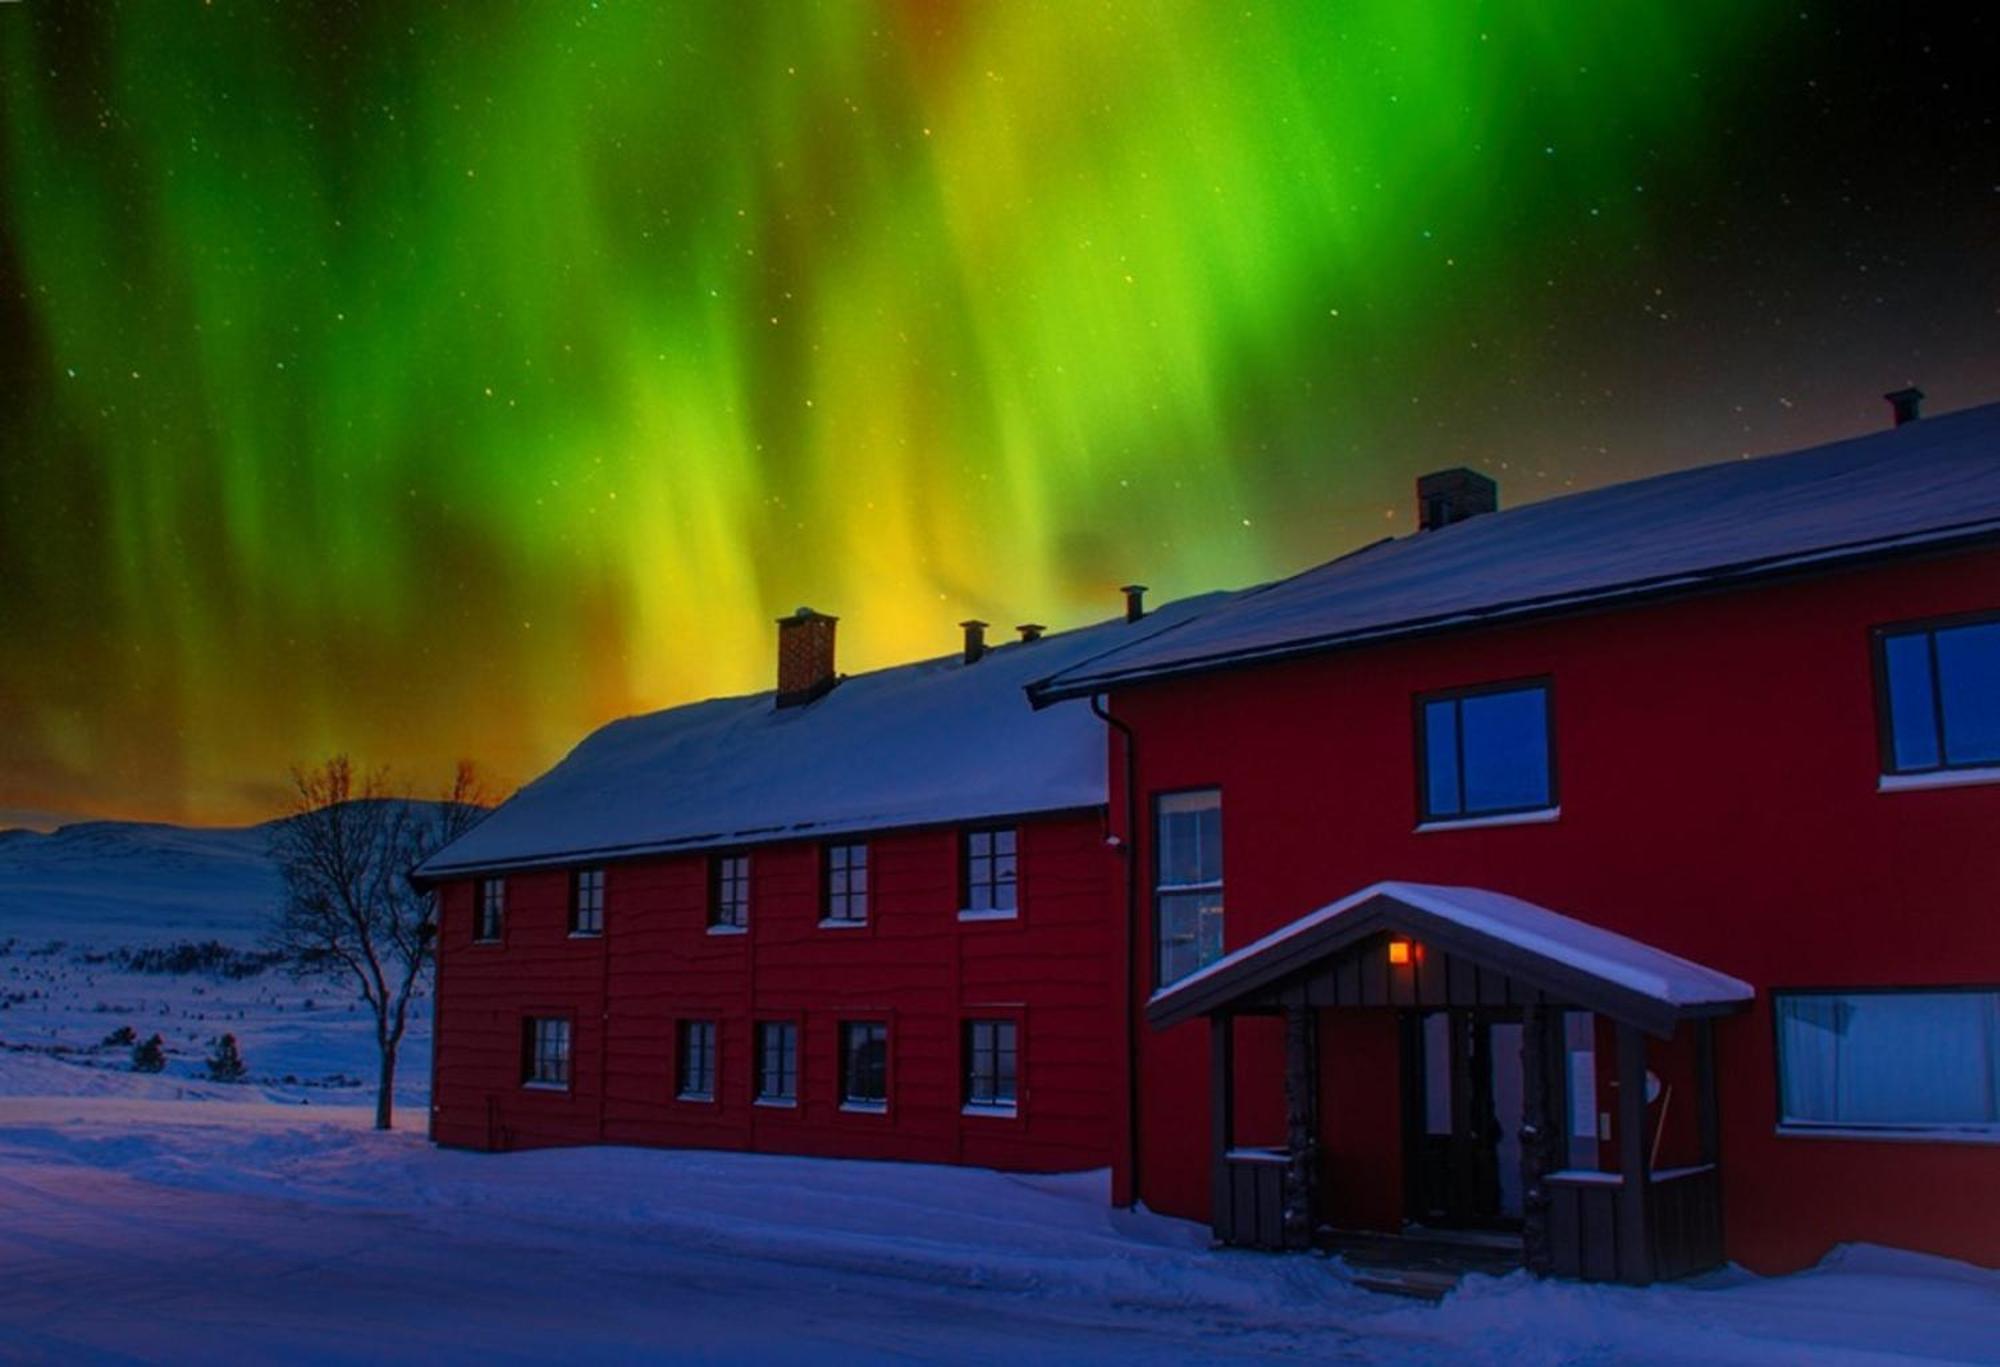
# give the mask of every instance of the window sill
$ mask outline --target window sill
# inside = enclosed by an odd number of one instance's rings
[[[869,923],[866,919],[821,919],[817,924],[820,929],[839,930],[851,930],[866,929]]]
[[[601,931],[570,931],[567,937],[572,940],[597,940],[603,937]]]
[[[476,938],[471,941],[473,947],[497,948],[504,946],[504,940],[500,938]]]
[[[2000,784],[2000,766],[1983,766],[1974,768],[1943,769],[1909,774],[1882,774],[1878,781],[1878,793]]]
[[[842,1102],[839,1108],[842,1112],[857,1114],[886,1115],[888,1110],[886,1101],[879,1102],[849,1099]]]
[[[675,1101],[692,1104],[713,1104],[715,1100],[713,1093],[676,1093]]]
[[[799,1104],[796,1099],[769,1098],[758,1097],[753,1102],[754,1107],[783,1110],[795,1110]]]
[[[962,1108],[962,1115],[970,1117],[999,1118],[1016,1118],[1018,1114],[1018,1106],[1014,1104],[986,1103],[966,1103]]]
[[[1530,811],[1422,821],[1415,827],[1415,833],[1426,833],[1480,828],[1552,823],[1559,819],[1561,812],[1560,805]]]
[[[522,1084],[522,1090],[555,1093],[567,1093],[570,1089],[568,1084],[542,1081],[529,1081]]]
[[[748,926],[742,926],[723,924],[717,924],[706,927],[705,933],[710,936],[726,937],[731,936],[741,936],[747,934]]]
[[[1780,1123],[1773,1132],[1780,1137],[1875,1142],[1925,1143],[1985,1145],[2000,1145],[2000,1126],[1949,1126],[1896,1128]]]
[[[994,910],[982,910],[962,909],[957,912],[957,920],[961,922],[979,922],[1012,921],[1019,919],[1018,909]]]

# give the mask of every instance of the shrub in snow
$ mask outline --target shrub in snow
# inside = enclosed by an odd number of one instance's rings
[[[231,1033],[224,1033],[216,1042],[214,1053],[206,1061],[208,1075],[214,1082],[235,1083],[242,1081],[247,1071],[239,1050],[235,1036]]]
[[[136,1043],[136,1034],[133,1028],[129,1025],[122,1025],[105,1036],[102,1042],[103,1047],[130,1046]]]
[[[162,1037],[156,1033],[142,1043],[135,1046],[132,1055],[132,1069],[136,1072],[157,1073],[164,1070],[166,1059]]]

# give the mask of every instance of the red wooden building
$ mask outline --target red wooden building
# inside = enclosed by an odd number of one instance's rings
[[[1186,619],[1199,602],[1095,627],[990,646],[974,622],[958,655],[846,678],[834,670],[835,619],[804,610],[780,623],[776,692],[714,700],[609,724],[419,870],[441,892],[431,1133],[441,1143],[488,1149],[599,1142],[729,1148],[1054,1170],[1107,1166],[1117,1120],[1121,1038],[1108,1011],[1115,994],[1120,862],[1106,844],[1104,728],[1083,702],[1036,712],[1022,693],[1029,679]]]
[[[1801,1267],[1840,1240],[1872,1240],[2000,1265],[2000,414],[2000,406],[1916,421],[1906,394],[1893,430],[1799,453],[1717,465],[1499,511],[1492,482],[1465,470],[1420,480],[1417,528],[1281,582],[988,651],[973,623],[962,655],[844,679],[833,671],[833,620],[804,612],[781,623],[778,690],[613,723],[419,870],[441,893],[433,1135],[480,1148],[595,1142],[712,1146],[1052,1169],[1114,1165],[1116,1199],[1211,1222],[1225,1241],[1272,1248],[1379,1237],[1463,1240],[1565,1276],[1645,1282],[1735,1258],[1763,1271]]]
[[[1111,822],[1136,859],[1124,1000],[1138,1108],[1119,1138],[1117,1197],[1213,1223],[1227,1241],[1279,1248],[1373,1231],[1523,1241],[1531,1265],[1574,1276],[1644,1282],[1733,1258],[1763,1271],[1799,1268],[1839,1241],[1867,1240],[2000,1264],[2000,405],[1920,421],[1807,452],[1721,464],[1496,512],[1493,484],[1465,470],[1420,481],[1419,530],[1219,604],[1192,621],[1038,681],[1038,702],[1106,697],[1116,725]]]

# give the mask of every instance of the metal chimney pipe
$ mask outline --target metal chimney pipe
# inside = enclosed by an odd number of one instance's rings
[[[1146,614],[1143,599],[1148,586],[1141,584],[1126,584],[1119,589],[1125,598],[1125,619],[1128,623],[1137,622]]]
[[[1898,427],[1917,420],[1921,417],[1920,406],[1926,394],[1919,388],[1911,386],[1886,393],[1883,397],[1892,407],[1894,426]]]
[[[978,662],[987,651],[984,634],[989,623],[975,619],[969,619],[959,623],[964,633],[963,655],[964,663],[969,665]]]

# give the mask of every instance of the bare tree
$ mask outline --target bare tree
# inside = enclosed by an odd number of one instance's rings
[[[341,754],[314,768],[293,770],[294,795],[287,816],[273,827],[271,853],[281,873],[285,893],[269,938],[295,976],[352,976],[374,1014],[380,1061],[375,1124],[377,1129],[390,1129],[397,1053],[405,1031],[410,1001],[431,961],[435,931],[434,896],[413,887],[407,876],[421,860],[470,826],[485,810],[474,766],[461,760],[448,790],[432,803],[392,788],[386,769],[360,772]]]

